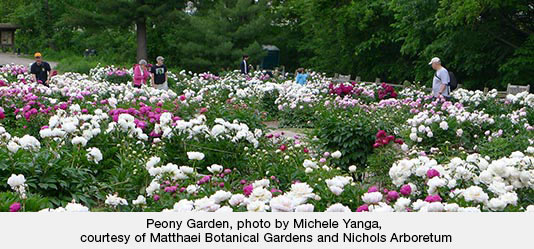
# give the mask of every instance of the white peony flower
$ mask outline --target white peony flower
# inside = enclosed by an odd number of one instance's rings
[[[75,145],[82,145],[80,146],[85,147],[87,143],[87,139],[83,138],[85,137],[81,137],[77,136],[79,137],[74,137],[72,140],[72,144]]]
[[[446,121],[442,121],[439,125],[442,130],[448,130],[449,127],[447,122]]]
[[[215,164],[212,165],[208,167],[207,166],[208,171],[212,173],[212,174],[216,174],[222,172],[223,168],[223,166]]]
[[[112,195],[111,194],[107,195],[105,202],[106,205],[109,205],[113,207],[117,207],[120,205],[122,205],[127,206],[128,204],[127,200],[120,197],[119,197],[117,193],[116,193]]]
[[[340,151],[336,151],[331,154],[332,158],[338,159],[341,158],[342,154]]]
[[[462,195],[466,201],[479,203],[483,203],[487,201],[488,201],[489,197],[480,187],[476,186],[472,186],[462,191]]]
[[[211,199],[216,203],[218,204],[231,198],[232,197],[232,193],[226,191],[220,190],[219,190],[213,194],[210,198]]]
[[[232,206],[236,206],[240,205],[244,203],[245,197],[243,194],[235,194],[234,196],[233,194],[229,201],[229,204]]]
[[[286,196],[282,195],[271,199],[269,203],[271,208],[272,213],[273,212],[292,212],[294,209],[294,204],[292,200]]]
[[[298,205],[300,206],[295,207],[295,212],[314,212],[314,205],[310,204],[301,204],[303,205]]]
[[[260,201],[253,201],[247,205],[247,211],[252,212],[264,212],[268,209],[268,205],[267,207],[264,202]]]
[[[187,152],[188,159],[191,160],[199,160],[199,161],[204,159],[205,155],[203,153],[199,152]]]
[[[100,150],[97,148],[92,147],[92,148],[87,149],[87,159],[88,161],[92,161],[96,163],[97,165],[103,158],[103,156]]]
[[[325,210],[325,212],[351,212],[350,208],[349,208],[345,206],[340,203],[337,203],[332,205]]]
[[[9,176],[7,183],[12,187],[10,188],[16,188],[16,187],[24,185],[26,180],[24,176],[25,175],[20,174],[18,175],[12,174],[10,178]]]
[[[139,195],[136,200],[133,200],[132,203],[134,205],[146,205],[146,198],[144,196],[140,195]]]
[[[348,171],[352,173],[356,172],[357,168],[355,165],[351,165],[352,166],[349,166],[348,170],[350,170]]]
[[[362,200],[366,203],[370,204],[374,203],[378,203],[378,202],[382,201],[383,197],[383,195],[379,192],[372,192],[370,193],[366,193],[362,196]]]

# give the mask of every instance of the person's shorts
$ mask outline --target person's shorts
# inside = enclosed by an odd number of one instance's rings
[[[162,84],[154,84],[154,88],[161,90],[168,90],[168,83],[166,82]]]

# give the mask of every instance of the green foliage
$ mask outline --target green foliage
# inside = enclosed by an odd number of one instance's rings
[[[73,57],[67,57],[60,60],[56,68],[58,70],[64,72],[73,72],[80,73],[89,74],[90,70],[91,69],[97,66],[100,62],[92,59],[88,59],[81,57],[75,56],[71,56]]]
[[[529,140],[532,136],[531,132],[521,131],[521,133],[517,135],[513,136],[507,136],[494,138],[493,137],[491,141],[487,141],[481,145],[479,150],[482,155],[486,155],[495,160],[504,157],[509,156],[512,152],[521,151],[525,151],[530,144]]]
[[[13,203],[17,202],[21,203],[21,211],[32,212],[36,212],[46,208],[50,208],[51,206],[47,198],[44,198],[38,195],[29,194],[26,199],[22,200],[16,193],[12,192],[0,192],[0,212],[8,212],[10,207]]]
[[[375,149],[373,153],[367,158],[367,164],[368,166],[365,172],[369,173],[372,178],[374,183],[383,183],[390,184],[391,180],[389,176],[389,171],[391,166],[398,160],[402,159],[403,153],[400,149],[398,145],[393,143],[386,146]]]
[[[317,129],[315,129],[314,134],[322,143],[323,149],[327,151],[335,151],[339,150],[343,156],[338,160],[334,162],[337,166],[347,167],[351,165],[356,165],[362,168],[366,165],[367,158],[373,151],[374,136],[376,133],[376,128],[370,116],[367,112],[359,108],[354,108],[350,110],[342,110],[334,109],[321,113],[317,121]]]
[[[175,51],[168,56],[171,60],[178,61],[182,65],[188,65],[188,69],[195,71],[206,71],[217,72],[239,67],[240,58],[243,54],[247,54],[252,58],[248,61],[253,65],[258,64],[265,53],[261,46],[270,35],[270,19],[267,12],[268,8],[267,1],[262,0],[255,3],[249,0],[221,0],[215,2],[214,7],[204,11],[200,11],[194,15],[189,15],[184,18],[187,24],[181,27],[175,27],[162,35],[169,47],[169,51]]]

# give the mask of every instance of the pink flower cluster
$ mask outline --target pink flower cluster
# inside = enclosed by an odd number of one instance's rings
[[[411,195],[412,191],[412,187],[408,184],[406,184],[401,187],[399,191],[391,190],[387,190],[389,189],[385,188],[381,191],[385,196],[386,202],[391,203],[396,201],[401,195],[406,197]],[[364,204],[357,208],[356,212],[368,212],[369,210],[369,206],[368,204]],[[380,192],[380,189],[376,186],[373,186],[369,187],[367,192],[370,193],[376,192]]]
[[[129,73],[124,69],[115,69],[117,70],[108,71],[107,74],[109,76],[113,76],[113,75],[121,77],[126,75]]]
[[[393,87],[392,86],[385,83],[382,83],[377,93],[378,99],[396,98],[398,96]]]
[[[402,139],[396,138],[392,135],[388,135],[384,130],[379,130],[376,135],[375,143],[373,145],[374,148],[377,148],[388,145],[389,143],[393,141],[393,142],[398,144],[401,145],[404,143]]]
[[[343,83],[339,84],[338,86],[334,86],[333,82],[329,84],[330,93],[332,94],[336,94],[343,97],[343,96],[347,95],[352,94],[354,88],[354,84],[356,83],[347,83],[346,85]]]

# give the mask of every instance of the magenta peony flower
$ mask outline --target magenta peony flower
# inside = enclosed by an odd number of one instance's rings
[[[251,185],[246,185],[245,187],[244,185],[243,192],[245,196],[249,196],[252,192],[253,190],[253,186]]]
[[[18,212],[21,208],[21,204],[18,202],[14,202],[14,203],[10,205],[9,210],[11,212]]]
[[[153,197],[154,201],[159,201],[160,197],[159,195],[155,194]]]
[[[438,171],[435,169],[429,169],[427,172],[427,177],[430,179],[434,177],[439,177],[440,175],[439,171]]]
[[[391,191],[388,192],[386,197],[388,201],[394,201],[398,199],[399,197],[399,193],[396,191],[391,190]]]
[[[220,184],[219,182],[219,187],[223,188],[225,185],[222,181]]]
[[[288,148],[287,147],[286,145],[282,145],[278,148],[282,151],[284,151]]]
[[[426,197],[425,200],[425,201],[430,203],[435,202],[441,202],[442,200],[442,198],[438,195],[430,195]]]
[[[411,194],[412,190],[411,186],[408,184],[403,185],[400,189],[400,193],[405,196],[409,196]]]
[[[362,204],[364,205],[359,206],[356,211],[357,212],[362,212],[366,211],[364,212],[369,212],[369,208],[367,204]]]
[[[377,192],[379,192],[378,187],[374,186],[372,186],[368,189],[368,193]]]

